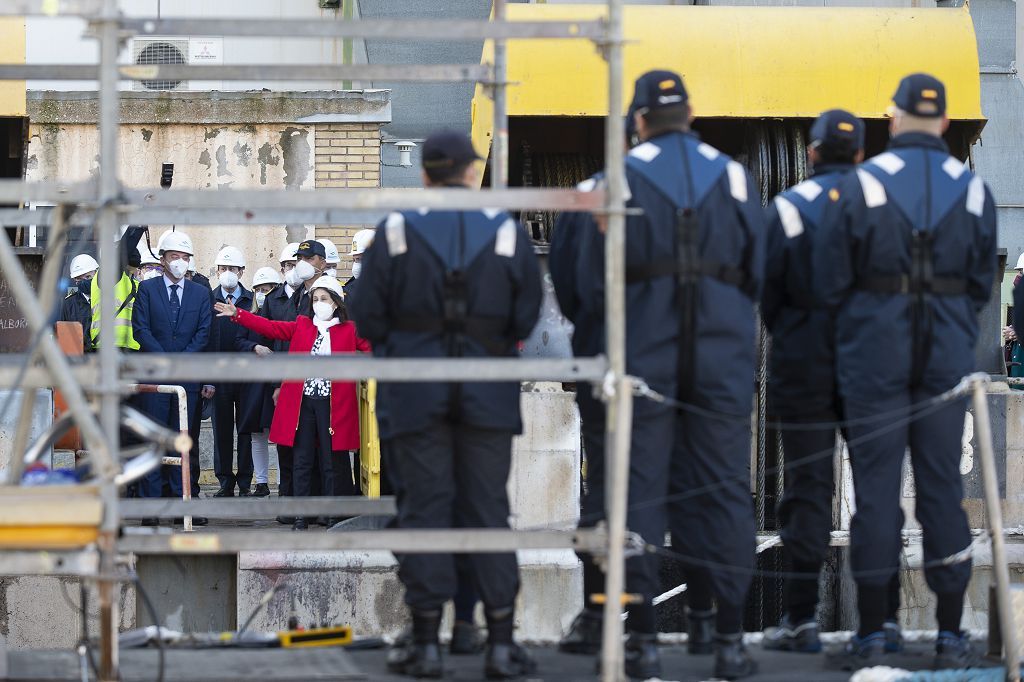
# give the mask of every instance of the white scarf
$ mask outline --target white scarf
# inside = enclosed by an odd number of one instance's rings
[[[327,321],[323,321],[314,316],[311,319],[319,331],[320,334],[327,334],[330,328],[340,323],[339,319],[335,317]]]

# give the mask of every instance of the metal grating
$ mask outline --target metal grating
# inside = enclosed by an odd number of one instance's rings
[[[184,65],[188,63],[186,56],[189,48],[189,43],[188,39],[168,40],[162,40],[136,39],[133,43],[133,62],[137,65]],[[188,89],[181,86],[188,82],[180,80],[143,80],[135,82],[134,89],[141,90],[167,90]]]

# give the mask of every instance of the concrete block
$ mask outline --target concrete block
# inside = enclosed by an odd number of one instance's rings
[[[0,390],[0,407],[5,406],[10,399],[10,404],[3,421],[0,425],[0,472],[6,470],[10,457],[21,406],[23,392],[19,391],[14,393],[13,398],[11,392],[6,390]],[[52,391],[36,391],[29,438],[29,444],[44,433],[52,423]],[[51,454],[46,454],[42,460],[47,466],[52,466]]]
[[[558,641],[568,630],[574,617],[582,608],[582,567],[575,554],[569,550],[523,550],[518,553],[520,568],[521,587],[517,605],[517,637],[525,641],[550,644]]]
[[[79,579],[67,577],[37,576],[0,577],[0,636],[6,636],[8,647],[12,649],[72,649],[81,637],[81,605]],[[118,607],[121,631],[135,627],[135,589],[127,584],[121,584],[118,594]],[[88,586],[87,598],[89,630],[92,634],[98,633],[98,599],[95,582]]]
[[[151,555],[137,557],[137,568],[140,581],[153,604],[156,614],[164,626],[184,632],[199,632],[232,630],[236,628],[236,561],[234,556],[225,555],[209,556],[173,556]],[[140,597],[135,609],[140,624],[154,624]]]
[[[406,611],[402,598],[403,589],[397,576],[395,560],[389,551],[361,552],[244,552],[239,555],[237,616],[240,623],[248,618],[265,593],[280,581],[286,586],[254,620],[251,628],[255,630],[273,630],[286,628],[289,617],[294,614],[303,626],[326,624],[350,624],[357,635],[398,635],[405,625]]]

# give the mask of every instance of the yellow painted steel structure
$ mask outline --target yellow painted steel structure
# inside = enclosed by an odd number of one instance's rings
[[[813,118],[826,109],[842,107],[867,120],[883,118],[899,79],[918,70],[931,73],[946,83],[950,119],[984,122],[980,104],[980,79],[974,26],[967,9],[645,6],[625,7],[625,85],[629,93],[636,77],[649,69],[666,68],[683,74],[697,117],[720,118]],[[508,45],[509,117],[600,117],[606,114],[607,87],[604,62],[591,45],[584,41],[510,41]],[[581,20],[604,16],[604,7],[591,5],[510,4],[508,10],[509,20]],[[480,86],[473,101],[473,140],[479,151],[489,148],[493,107]],[[489,62],[493,53],[488,42],[481,61]]]
[[[360,487],[364,495],[370,498],[380,497],[381,456],[378,425],[375,406],[376,402],[377,384],[376,380],[372,379],[358,383],[360,435],[361,445],[359,455],[359,479]]]
[[[11,18],[0,18],[0,63],[11,64],[23,64],[25,60],[26,39],[25,20],[19,16]],[[0,117],[24,117],[26,113],[26,86],[25,81],[0,81]]]

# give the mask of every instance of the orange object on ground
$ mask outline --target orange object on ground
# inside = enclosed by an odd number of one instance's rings
[[[56,338],[61,349],[69,356],[80,356],[84,354],[83,341],[83,331],[81,323],[60,321],[55,324]],[[78,451],[84,448],[79,428],[72,428],[59,440],[54,445],[54,449],[60,449]],[[54,418],[55,420],[67,411],[67,405],[60,391],[53,390]]]

